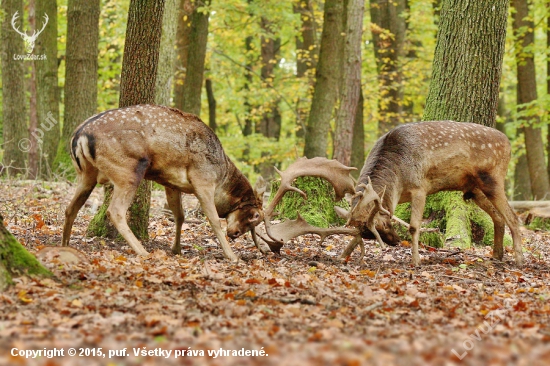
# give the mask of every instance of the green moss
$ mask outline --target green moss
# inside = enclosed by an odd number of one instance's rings
[[[451,241],[453,246],[457,246],[467,248],[473,244],[482,245],[493,245],[494,235],[494,226],[492,220],[489,215],[482,210],[473,202],[469,201],[465,202],[460,192],[441,192],[427,197],[425,209],[423,216],[423,227],[427,227],[438,228],[443,235],[436,233],[421,233],[420,241],[426,245],[441,247],[445,241]],[[394,215],[409,223],[411,214],[410,203],[397,205]],[[396,229],[403,239],[410,240],[410,236],[405,228],[399,225]],[[512,240],[509,235],[505,235],[504,242],[505,245],[512,245]]]
[[[279,218],[296,219],[298,213],[310,224],[319,227],[328,227],[331,225],[345,225],[345,220],[338,217],[334,209],[334,205],[349,209],[348,203],[343,198],[340,202],[335,202],[335,194],[332,185],[324,179],[312,177],[298,177],[293,184],[293,185],[304,192],[309,197],[305,201],[302,196],[296,192],[287,192],[275,209],[279,214]],[[280,181],[272,181],[272,187],[270,201],[273,199],[275,193],[280,185]]]
[[[74,180],[76,177],[76,173],[73,168],[72,161],[71,157],[64,147],[66,146],[67,142],[62,138],[58,146],[57,152],[53,164],[53,171],[58,173],[62,173],[65,178],[69,180]]]
[[[535,230],[539,230],[550,231],[550,218],[535,217],[528,223],[530,224],[526,225],[528,229]]]
[[[53,274],[49,271],[31,254],[17,241],[17,239],[2,226],[0,229],[1,230],[0,241],[0,261],[2,264],[2,273],[0,273],[8,284],[11,283],[11,276],[26,275],[49,277]]]
[[[110,236],[108,228],[106,222],[108,219],[107,215],[107,211],[108,205],[103,204],[99,209],[99,210],[92,219],[89,224],[86,233],[87,237],[95,237],[93,236],[102,237],[106,237]]]

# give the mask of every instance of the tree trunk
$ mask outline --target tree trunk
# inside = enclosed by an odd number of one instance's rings
[[[337,100],[339,83],[337,70],[340,68],[340,53],[342,38],[342,34],[343,0],[325,0],[324,18],[322,36],[320,47],[319,60],[316,71],[316,79],[313,97],[307,124],[305,140],[304,155],[309,158],[318,156],[325,157],[327,153],[328,141],[328,134],[333,111]]]
[[[174,77],[174,71],[176,56],[176,50],[173,45],[173,41],[176,36],[178,21],[177,17],[178,11],[179,0],[165,0],[165,6],[163,14],[162,27],[162,34],[160,44],[158,66],[155,90],[155,104],[170,106],[171,100],[172,84]]]
[[[158,66],[164,7],[164,0],[131,0],[129,9],[121,77],[119,108],[139,104],[153,104],[155,100],[155,90]],[[144,239],[148,237],[148,227],[151,189],[151,182],[142,179],[133,202],[129,210],[130,214],[129,223],[130,228],[137,238]],[[113,231],[113,226],[107,219],[106,213],[112,194],[112,186],[105,186],[105,198],[102,206],[88,227],[88,235],[103,236],[109,236]]]
[[[307,95],[297,100],[296,109],[298,114],[296,136],[300,138],[304,136],[305,128],[305,123],[307,119],[307,109],[304,103],[307,101],[313,86],[313,75],[312,70],[315,70],[319,54],[315,25],[313,6],[311,0],[297,0],[294,4],[294,12],[300,14],[301,22],[301,26],[299,34],[296,38],[296,56],[297,72],[296,76],[299,78],[307,78],[309,87]]]
[[[245,47],[246,65],[244,90],[246,91],[244,103],[245,111],[245,118],[244,125],[242,129],[243,136],[248,136],[252,134],[253,130],[253,124],[252,113],[253,107],[250,101],[249,95],[250,91],[250,87],[252,84],[253,76],[252,74],[253,62],[250,56],[252,49],[253,36],[247,36],[245,40]],[[248,146],[242,156],[246,159],[246,156],[248,156]]]
[[[351,166],[357,168],[357,170],[350,173],[357,179],[358,178],[365,161],[365,142],[364,119],[363,117],[364,101],[362,90],[360,90],[358,105],[356,109],[356,113],[353,130],[352,150],[351,155]]]
[[[207,10],[210,5],[210,0],[201,1],[197,0],[192,16],[187,65],[187,71],[183,91],[183,111],[200,116],[201,108],[201,99],[206,51],[208,33],[209,13]]]
[[[515,46],[516,54],[517,78],[517,101],[518,107],[522,110],[529,110],[528,104],[534,102],[538,99],[536,87],[536,75],[533,50],[534,44],[534,24],[532,18],[529,17],[529,10],[527,0],[512,0],[512,5],[515,10],[513,21],[514,34],[517,41]],[[525,145],[532,193],[534,199],[538,200],[547,199],[550,192],[550,188],[544,153],[544,147],[542,139],[542,131],[540,127],[534,127],[540,122],[540,118],[535,114],[529,113],[529,115],[523,118],[523,131],[525,138]]]
[[[261,18],[261,26],[267,36],[261,35],[261,71],[260,75],[264,87],[268,89],[273,88],[273,83],[275,76],[275,66],[277,63],[277,57],[280,47],[281,38],[275,38],[271,23],[266,18]],[[256,132],[268,137],[279,140],[281,128],[281,118],[278,106],[279,98],[278,96],[268,104],[267,110],[263,114],[260,123],[256,125]]]
[[[38,31],[42,28],[45,14],[49,17],[47,24],[43,31],[37,38],[35,50],[36,55],[45,55],[45,59],[34,61],[36,68],[37,92],[37,110],[38,124],[37,131],[42,137],[41,151],[39,161],[39,173],[41,177],[51,177],[53,163],[56,156],[60,137],[59,112],[60,90],[58,84],[57,34],[57,0],[49,1],[36,1],[36,27]]]
[[[192,16],[194,6],[191,0],[180,0],[178,19],[178,25],[176,37],[177,58],[175,68],[174,93],[174,104],[176,108],[183,109],[183,89],[187,67],[189,44],[191,29],[191,14]]]
[[[356,115],[361,89],[361,53],[362,31],[364,8],[364,0],[349,0],[347,5],[346,26],[345,30],[346,36],[343,55],[341,84],[340,93],[340,104],[337,115],[336,122],[336,130],[334,142],[334,151],[333,158],[345,165],[351,165],[352,144],[354,124],[356,119]]]
[[[372,24],[371,26],[375,56],[377,64],[380,99],[378,105],[379,122],[378,130],[380,136],[403,122],[403,77],[400,63],[404,53],[404,47],[406,27],[406,22],[403,14],[406,8],[406,0],[391,1],[387,0],[372,0],[370,6],[370,11]]]
[[[513,199],[522,201],[526,200],[530,200],[532,196],[531,189],[531,185],[529,173],[529,169],[526,155],[522,153],[519,157],[515,167],[514,174],[514,186]]]
[[[213,90],[212,81],[211,79],[206,79],[205,82],[205,87],[207,95],[208,102],[209,118],[209,126],[215,133],[217,129],[216,116],[216,101]]]
[[[3,291],[8,285],[12,284],[12,276],[18,276],[22,274],[46,277],[52,276],[51,272],[41,265],[39,261],[23,247],[11,233],[5,227],[3,218],[0,214],[0,291]]]
[[[54,167],[72,167],[69,144],[73,133],[78,125],[97,112],[98,55],[99,29],[100,0],[69,0],[67,12],[67,39],[65,65],[64,108],[64,120],[62,133]]]
[[[28,129],[29,137],[32,142],[28,154],[28,164],[29,168],[28,177],[35,180],[39,175],[39,164],[38,164],[40,157],[39,152],[42,139],[37,130],[38,125],[37,106],[37,88],[36,63],[32,61],[30,66],[31,72],[29,80],[29,92],[30,96],[29,105],[29,124]],[[28,6],[29,12],[28,17],[30,32],[34,32],[35,28],[35,0],[29,0],[29,4]]]
[[[23,15],[23,0],[2,0],[2,9],[5,16],[2,23],[0,48],[1,56],[2,81],[3,143],[4,152],[2,161],[3,167],[0,173],[5,172],[9,174],[23,174],[26,168],[25,163],[26,155],[32,142],[28,137],[25,100],[24,78],[25,74],[24,61],[13,59],[13,55],[22,55],[24,51],[24,45],[22,37],[14,31],[11,25],[11,18],[17,11],[21,19]]]
[[[472,122],[494,127],[496,120],[498,100],[506,33],[508,0],[497,0],[473,2],[466,0],[449,0],[443,2],[440,17],[438,34],[433,64],[432,75],[423,120],[451,120]],[[428,199],[426,216],[430,215],[429,209],[436,201],[453,203],[444,206],[444,212],[438,213],[446,218],[446,228],[440,228],[455,246],[468,246],[472,241],[470,220],[491,223],[488,215],[473,205],[463,203],[460,194],[453,192],[442,192]],[[489,234],[494,228],[490,225],[481,225],[484,231]],[[481,220],[473,219],[477,217],[486,217]]]
[[[301,78],[307,75],[308,71],[315,69],[318,57],[318,48],[316,42],[316,33],[312,1],[310,0],[299,0],[294,3],[294,12],[300,14],[301,26],[299,34],[296,38],[297,73],[297,77]]]
[[[499,90],[505,42],[508,0],[475,1],[459,0],[443,1],[441,12],[440,24],[434,57],[432,75],[423,120],[440,120],[449,119],[457,121],[473,122],[494,127],[496,119]]]

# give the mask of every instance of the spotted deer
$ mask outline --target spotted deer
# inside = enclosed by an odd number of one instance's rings
[[[196,195],[227,258],[235,262],[238,258],[231,249],[221,226],[220,218],[227,218],[227,235],[233,239],[248,231],[254,232],[255,226],[263,221],[262,202],[263,191],[253,189],[249,182],[226,155],[219,140],[212,130],[196,116],[173,108],[153,105],[138,105],[106,111],[93,116],[76,128],[71,140],[71,157],[78,176],[78,185],[74,196],[65,213],[66,217],[63,232],[62,245],[68,246],[72,227],[78,212],[97,184],[111,182],[114,187],[112,198],[107,213],[116,228],[137,254],[146,256],[147,252],[128,227],[126,215],[141,179],[152,180],[164,186],[168,204],[175,217],[176,235],[172,251],[176,254],[181,253],[180,238],[184,216],[181,204],[181,192]]]
[[[411,216],[409,230],[412,237],[412,263],[417,266],[420,262],[418,249],[419,231],[427,195],[443,191],[462,191],[465,199],[471,199],[492,218],[494,225],[494,244],[493,257],[503,260],[503,242],[505,223],[509,228],[512,236],[516,265],[523,265],[523,258],[518,219],[509,204],[505,195],[505,178],[511,151],[509,140],[504,134],[495,129],[472,123],[445,121],[412,123],[399,126],[382,136],[373,147],[362,169],[352,204],[351,216],[348,223],[352,226],[358,228],[363,238],[377,238],[381,244],[397,245],[401,239],[391,225],[391,218],[398,203],[411,202]],[[348,245],[342,256],[348,256],[360,241],[354,240]]]

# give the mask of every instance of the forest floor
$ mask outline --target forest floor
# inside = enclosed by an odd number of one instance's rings
[[[16,284],[0,295],[0,365],[151,365],[155,364],[276,365],[446,365],[460,363],[471,365],[503,364],[532,365],[550,364],[550,233],[522,230],[526,263],[522,269],[515,266],[510,248],[506,248],[504,262],[492,260],[492,247],[479,247],[471,250],[422,248],[422,266],[412,267],[409,246],[381,249],[372,242],[366,243],[367,255],[362,263],[358,263],[359,249],[344,264],[336,260],[351,237],[332,236],[321,247],[315,237],[304,236],[284,246],[281,255],[262,256],[253,245],[249,233],[231,244],[242,261],[233,265],[223,258],[215,237],[204,219],[196,216],[196,201],[186,197],[185,204],[191,221],[184,224],[182,239],[183,255],[174,256],[170,250],[174,236],[174,224],[163,212],[164,192],[154,192],[149,230],[151,239],[143,245],[151,254],[146,257],[137,257],[125,242],[85,237],[85,229],[102,197],[102,189],[96,189],[75,222],[70,245],[83,253],[81,262],[71,264],[57,256],[44,254],[46,247],[60,245],[65,209],[74,191],[70,184],[2,181],[0,191],[0,210],[10,231],[55,274],[53,279],[15,278]],[[64,356],[32,358],[32,350],[52,351],[62,349]]]

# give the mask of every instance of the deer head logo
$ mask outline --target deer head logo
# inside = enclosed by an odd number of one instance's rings
[[[16,22],[19,16],[17,10],[12,18],[11,22],[13,29],[23,37],[25,48],[26,53],[31,54],[35,46],[35,42],[39,34],[43,31],[47,24],[49,19],[47,14],[44,14],[44,22],[42,28],[38,32],[34,30],[33,34],[29,36],[29,35],[24,32],[21,32],[16,24]]]

